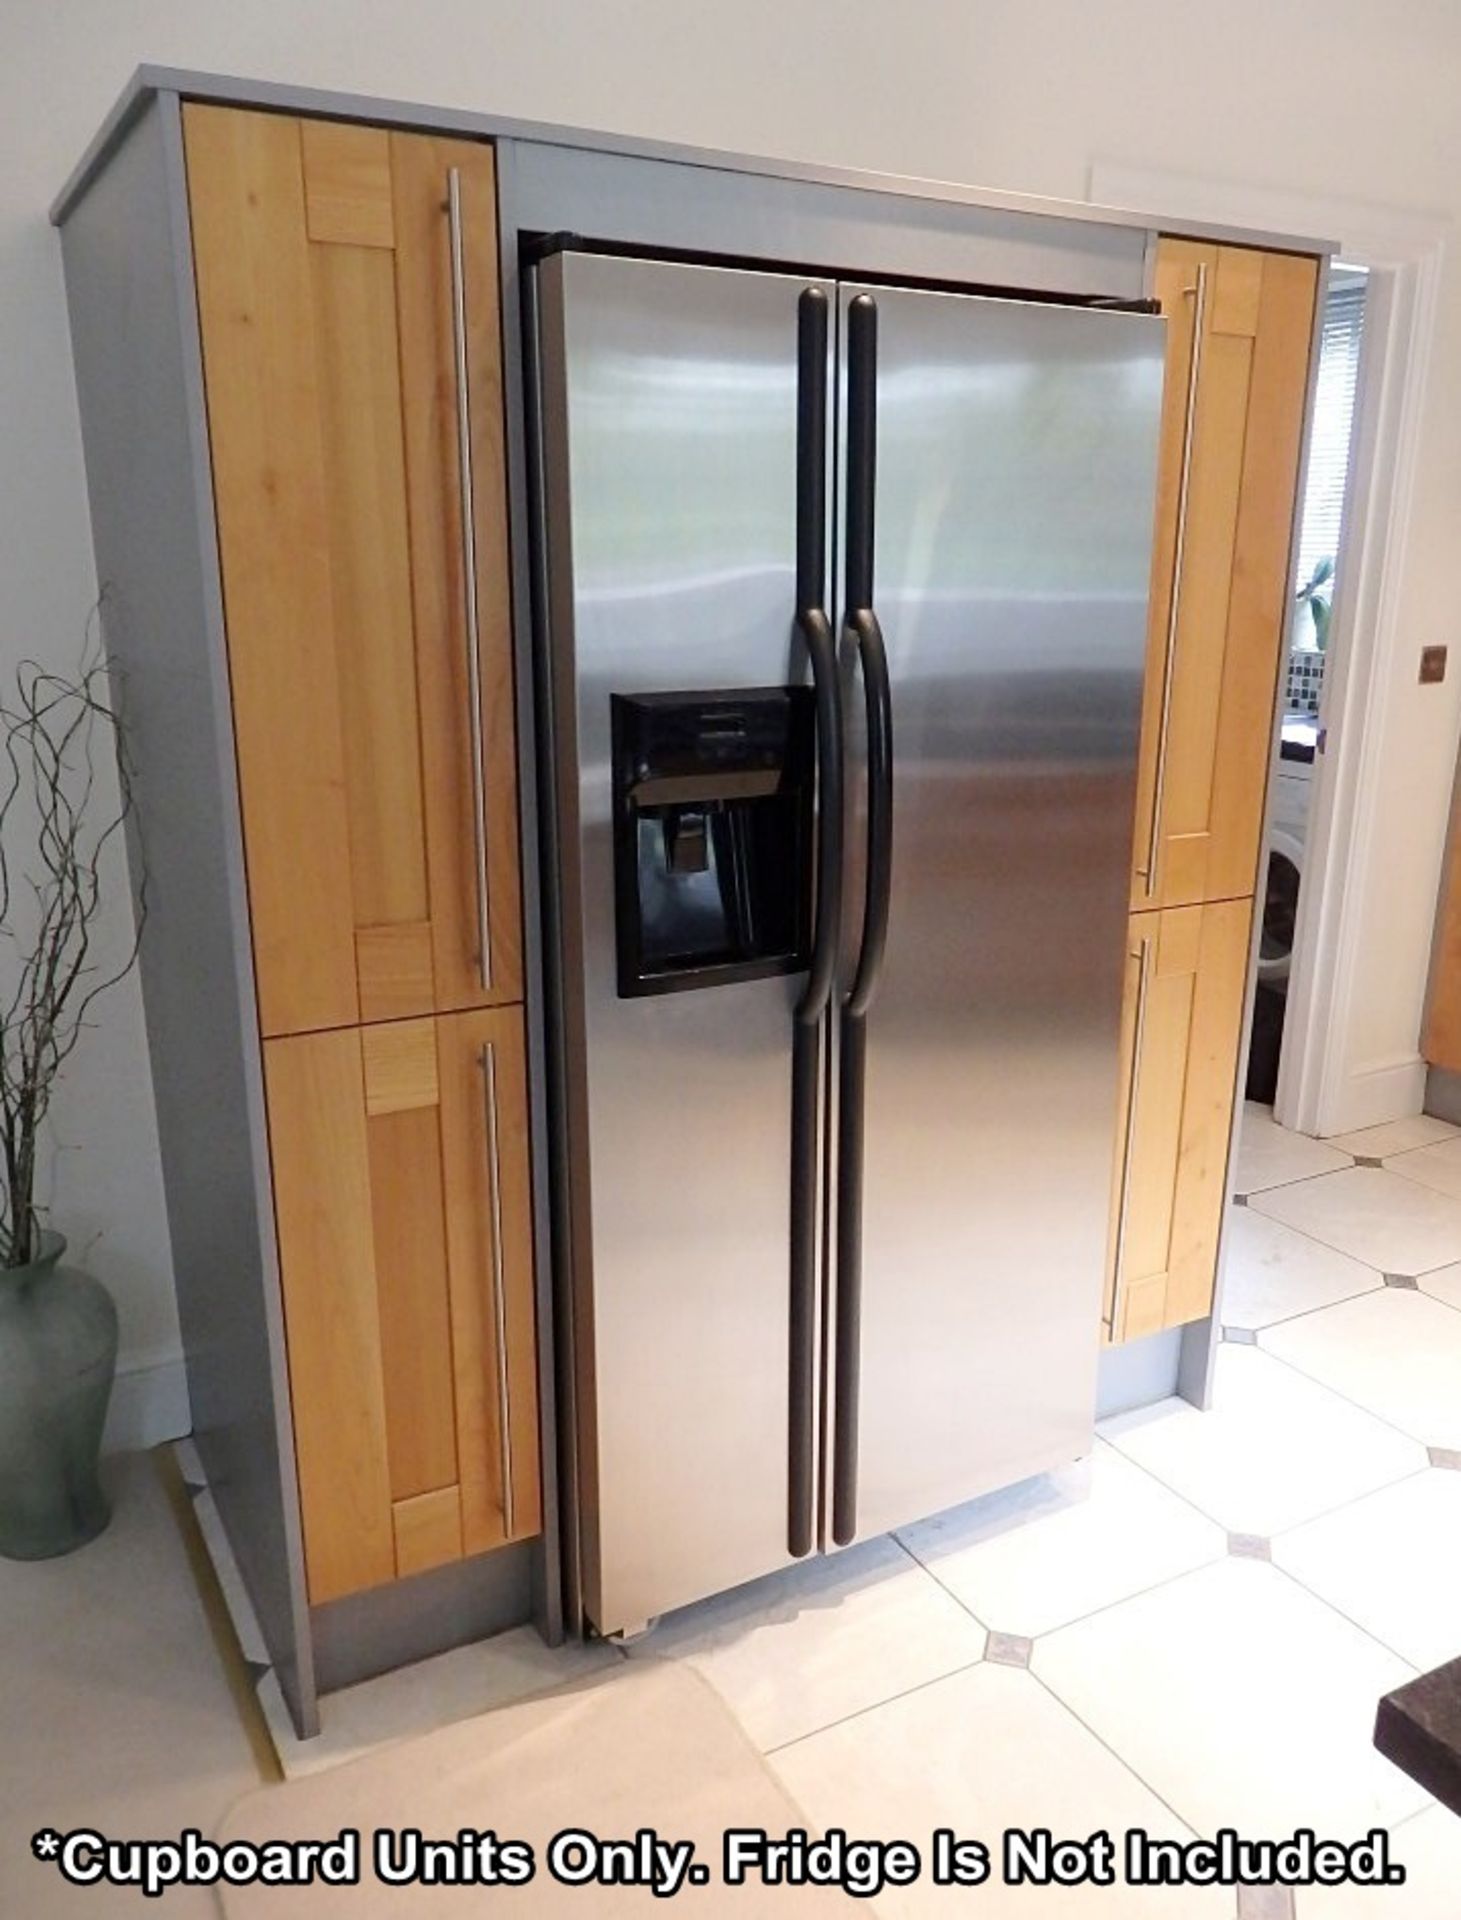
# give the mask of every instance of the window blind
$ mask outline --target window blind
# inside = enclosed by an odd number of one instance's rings
[[[1308,582],[1318,561],[1338,555],[1364,320],[1366,285],[1365,275],[1348,270],[1332,279],[1325,297],[1312,434],[1298,554],[1295,591]],[[1313,644],[1312,625],[1305,620],[1295,634],[1302,644]]]

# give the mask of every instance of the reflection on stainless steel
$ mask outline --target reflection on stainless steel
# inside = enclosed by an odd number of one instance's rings
[[[1080,1454],[1090,1443],[1117,1082],[1117,1046],[1161,374],[1162,324],[1142,315],[1088,311],[880,288],[876,594],[892,679],[894,744],[893,889],[885,973],[868,1023],[858,1533],[874,1533]]]
[[[1117,1038],[1162,357],[1162,323],[1146,316],[879,288],[875,609],[886,640],[894,715],[893,878],[885,975],[868,1019],[858,1532],[871,1533],[1078,1454],[1090,1441],[1117,1078]],[[796,619],[797,277],[564,252],[539,267],[554,788],[561,849],[561,993],[585,1608],[608,1633],[787,1562],[791,1045],[801,974],[620,997],[616,971],[611,696],[807,684]],[[860,940],[861,689],[847,661],[849,826],[841,999]],[[819,1542],[825,1544],[833,1275],[817,1276]],[[819,1240],[836,1245],[830,1113]],[[822,1034],[826,1105],[835,1107],[837,1028]],[[679,862],[692,886],[704,854],[697,839]],[[834,487],[832,541],[845,508]]]

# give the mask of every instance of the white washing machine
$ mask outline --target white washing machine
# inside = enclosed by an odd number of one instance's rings
[[[1258,967],[1259,982],[1282,991],[1286,986],[1291,962],[1299,892],[1302,879],[1319,721],[1310,714],[1287,715],[1282,726],[1282,753],[1277,771],[1270,823],[1268,865]]]

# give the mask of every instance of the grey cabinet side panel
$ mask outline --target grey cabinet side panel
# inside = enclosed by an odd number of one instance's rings
[[[303,1733],[317,1728],[273,1218],[223,626],[188,230],[178,101],[167,94],[150,102],[65,221],[63,250],[96,559],[115,691],[127,719],[137,771],[140,830],[129,848],[135,880],[145,848],[149,906],[141,969],[179,1307],[197,1446],[283,1688]]]
[[[519,1542],[332,1601],[311,1610],[311,1621],[318,1689],[325,1696],[388,1672],[506,1631],[530,1618],[542,1554],[536,1543]]]
[[[502,214],[521,231],[572,232],[585,238],[633,247],[697,251],[824,272],[914,278],[1098,297],[1137,299],[1144,294],[1146,232],[1142,229],[838,186],[523,141],[513,143],[512,195]]]
[[[559,1645],[565,1637],[558,1395],[557,1322],[553,1292],[552,1200],[549,1176],[551,1119],[548,1104],[547,1006],[544,977],[544,915],[537,709],[532,618],[533,602],[523,324],[516,241],[499,222],[504,397],[508,475],[509,538],[517,729],[525,1005],[538,1345],[539,1422],[543,1524],[540,1545],[533,1558],[532,1614],[549,1645]],[[498,161],[498,192],[502,193],[502,158]]]

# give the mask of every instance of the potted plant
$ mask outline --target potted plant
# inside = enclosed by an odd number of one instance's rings
[[[102,1532],[111,1514],[97,1474],[102,1432],[115,1372],[118,1331],[116,1307],[100,1281],[63,1262],[66,1240],[48,1224],[38,1193],[39,1148],[57,1078],[85,1032],[94,1001],[132,968],[144,914],[140,900],[130,949],[111,970],[97,963],[97,922],[112,845],[132,809],[132,789],[122,733],[107,698],[106,670],[91,648],[78,672],[65,676],[23,662],[0,706],[0,1240],[0,1556],[35,1560],[68,1552]],[[98,789],[104,754],[115,753],[120,788],[115,805]]]
[[[1296,594],[1297,605],[1301,608],[1307,606],[1313,622],[1316,649],[1321,652],[1327,649],[1331,616],[1333,583],[1335,564],[1332,557],[1324,556],[1317,561],[1307,582]]]

